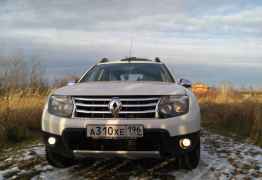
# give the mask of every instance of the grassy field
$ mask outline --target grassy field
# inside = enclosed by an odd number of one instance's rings
[[[262,104],[261,97],[251,92],[248,96],[246,91],[244,95],[240,92],[232,89],[226,93],[218,90],[213,90],[201,95],[197,94],[201,108],[202,122],[202,127],[224,134],[229,135],[233,134],[243,138],[249,138],[254,143],[262,147]],[[40,132],[40,125],[42,110],[47,96],[50,91],[46,90],[44,91],[32,90],[29,89],[25,90],[14,90],[4,94],[5,95],[0,95],[0,145],[20,142],[32,138],[36,132]]]
[[[19,91],[14,91],[10,93],[0,96],[0,144],[20,142],[30,138],[35,132],[39,132],[40,128],[40,122],[42,111],[45,101],[48,92],[36,92],[38,91],[33,92],[29,90],[17,90]]]
[[[262,101],[261,92],[249,91],[242,92],[237,90],[231,89],[224,91],[220,89],[213,89],[206,93],[201,95],[197,95],[201,107],[202,123],[202,127],[211,130],[221,133],[225,135],[236,135],[240,138],[247,138],[253,143],[262,147]]]

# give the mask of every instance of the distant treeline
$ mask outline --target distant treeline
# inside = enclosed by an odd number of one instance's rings
[[[71,75],[66,76],[62,79],[53,79],[52,84],[45,78],[45,68],[41,61],[36,58],[29,60],[25,59],[21,56],[14,56],[3,60],[0,59],[1,64],[0,65],[0,95],[7,94],[16,91],[26,90],[42,92],[44,93],[50,89],[63,86],[69,81],[78,79],[78,77]]]

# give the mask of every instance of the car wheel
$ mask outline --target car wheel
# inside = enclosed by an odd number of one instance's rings
[[[178,158],[178,162],[179,168],[183,169],[187,169],[190,170],[194,169],[198,166],[200,159],[200,144],[198,144],[192,151],[183,156]]]
[[[57,153],[52,152],[52,150],[50,148],[46,147],[46,158],[49,164],[57,168],[64,168],[69,167],[75,164],[75,159],[62,156]]]

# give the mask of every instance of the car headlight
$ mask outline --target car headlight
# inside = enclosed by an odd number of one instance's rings
[[[62,117],[71,117],[74,107],[73,102],[71,97],[67,96],[58,96],[54,95],[50,97],[48,105],[48,112],[51,114]]]
[[[162,118],[168,118],[185,114],[188,112],[189,108],[189,100],[188,96],[184,95],[185,96],[168,96],[162,97],[159,103],[158,108],[159,117]]]

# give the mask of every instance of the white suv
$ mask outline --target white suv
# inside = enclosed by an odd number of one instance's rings
[[[69,85],[56,90],[50,95],[42,116],[42,129],[46,146],[47,159],[50,164],[57,167],[66,167],[75,163],[75,159],[88,158],[100,158],[116,156],[131,158],[163,158],[176,157],[181,168],[193,169],[197,167],[200,157],[200,113],[199,106],[195,97],[190,89],[191,85],[189,81],[183,80],[177,82],[163,63],[158,58],[154,61],[144,59],[132,58],[129,58],[118,61],[109,62],[106,58],[94,66],[84,74],[78,82]]]

